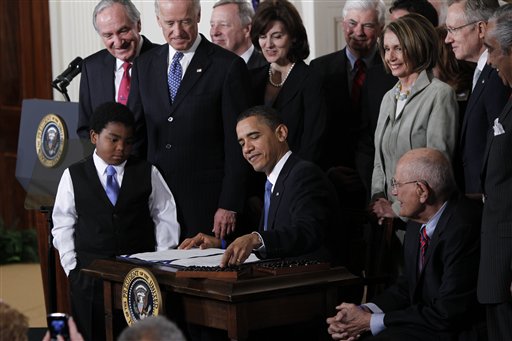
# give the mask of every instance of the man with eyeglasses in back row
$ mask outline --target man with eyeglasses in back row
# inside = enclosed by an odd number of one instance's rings
[[[456,0],[451,2],[447,12],[446,24],[447,32],[445,43],[450,44],[457,59],[477,63],[474,73],[472,90],[468,102],[460,131],[459,146],[459,154],[455,156],[455,161],[454,165],[456,170],[461,169],[458,173],[463,173],[463,192],[477,200],[481,199],[482,188],[480,177],[487,137],[487,133],[502,110],[509,97],[510,89],[503,85],[496,71],[491,66],[487,65],[488,52],[484,44],[484,38],[488,19],[499,6],[498,0]]]

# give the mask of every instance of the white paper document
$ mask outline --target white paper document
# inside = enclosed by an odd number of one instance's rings
[[[183,250],[174,249],[161,251],[140,253],[122,256],[123,258],[140,260],[148,262],[162,263],[167,265],[188,266],[211,266],[209,267],[219,266],[224,252],[226,250],[214,248],[204,249],[193,248],[195,249]],[[261,261],[252,253],[243,264]]]

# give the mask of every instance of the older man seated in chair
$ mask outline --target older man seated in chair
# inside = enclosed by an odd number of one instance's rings
[[[405,271],[395,284],[368,303],[360,306],[344,303],[336,307],[338,314],[327,319],[328,331],[334,340],[354,340],[360,338],[366,340],[477,340],[485,334],[483,309],[477,304],[476,287],[479,261],[481,208],[478,204],[457,193],[450,163],[442,153],[434,149],[422,148],[409,151],[400,158],[391,184],[393,193],[400,201],[400,215],[409,218],[404,244]]]

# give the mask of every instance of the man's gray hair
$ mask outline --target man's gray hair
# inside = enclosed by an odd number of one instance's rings
[[[134,25],[140,21],[140,13],[133,3],[129,0],[101,0],[95,7],[93,13],[93,25],[96,31],[99,33],[99,29],[98,29],[96,21],[97,15],[105,9],[110,7],[115,4],[119,4],[123,6],[129,19]]]
[[[118,341],[141,341],[145,340],[158,341],[186,341],[186,340],[183,334],[175,324],[162,316],[151,316],[137,322],[131,326],[123,330],[118,339]]]
[[[345,18],[349,10],[355,10],[364,11],[369,10],[375,10],[377,14],[378,22],[383,27],[385,24],[386,6],[383,0],[347,0],[343,9],[342,14],[343,18]]]
[[[451,0],[450,5],[456,3],[460,3],[464,4],[464,12],[463,14],[466,19],[467,24],[468,23],[480,21],[487,22],[496,9],[500,6],[498,0]]]
[[[219,0],[213,5],[213,9],[214,8],[227,4],[236,4],[238,7],[238,11],[240,20],[243,27],[247,26],[251,23],[255,13],[251,2],[247,0]]]
[[[201,9],[200,4],[200,0],[191,0],[192,3],[196,14],[199,14]],[[155,9],[155,13],[158,17],[160,15],[159,2],[159,0],[155,0],[154,5]]]
[[[512,4],[506,4],[506,5],[499,7],[491,17],[490,21],[495,23],[494,31],[489,32],[489,31],[485,34],[489,34],[495,38],[504,54],[510,55],[512,44]]]
[[[415,154],[413,159],[407,159],[408,162],[403,166],[408,176],[408,178],[420,181],[425,181],[426,183],[433,191],[437,200],[442,201],[447,200],[457,188],[451,164],[447,157],[441,152],[435,149],[427,148],[422,148],[411,151]]]

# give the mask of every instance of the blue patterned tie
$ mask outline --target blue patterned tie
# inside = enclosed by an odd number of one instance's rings
[[[106,170],[107,176],[106,189],[106,193],[112,204],[115,205],[118,197],[119,191],[119,185],[116,178],[116,172],[115,168],[111,165],[109,165]]]
[[[265,184],[264,205],[264,231],[268,230],[267,229],[267,226],[269,210],[271,194],[273,184],[267,179],[266,183]]]
[[[169,70],[168,79],[168,84],[171,101],[173,103],[175,98],[181,82],[182,76],[183,71],[181,66],[180,61],[184,55],[179,51],[174,54]]]

